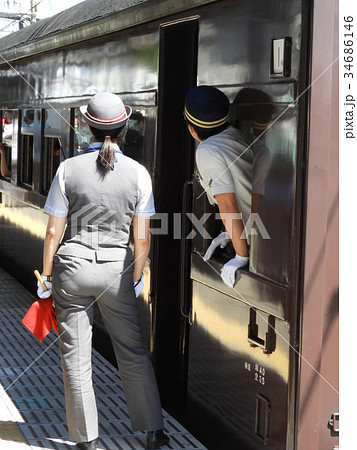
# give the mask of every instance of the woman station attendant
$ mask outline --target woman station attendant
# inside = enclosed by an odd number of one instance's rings
[[[150,359],[143,346],[139,324],[136,296],[142,287],[142,272],[150,247],[149,221],[151,215],[155,213],[149,173],[143,166],[122,154],[119,148],[124,139],[131,108],[124,105],[119,97],[110,93],[99,93],[92,98],[87,106],[81,107],[81,112],[90,129],[94,141],[85,154],[68,159],[61,164],[54,179],[44,208],[49,217],[44,246],[43,277],[53,295],[60,338],[60,348],[65,390],[67,420],[70,439],[76,442],[79,449],[96,449],[98,438],[98,416],[92,383],[91,350],[93,303],[98,304],[105,325],[111,337],[119,368],[133,430],[147,430],[147,449],[159,448],[169,442],[169,437],[163,433],[162,411],[155,376]],[[134,256],[128,246],[131,222],[133,226]],[[50,295],[39,287],[38,293],[41,298]]]

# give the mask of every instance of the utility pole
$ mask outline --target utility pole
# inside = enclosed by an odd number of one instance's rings
[[[17,0],[0,0],[0,19],[3,30],[5,30],[7,27],[11,33],[11,24],[18,22],[18,28],[20,29],[36,21],[36,9],[35,0],[25,1],[18,2]]]

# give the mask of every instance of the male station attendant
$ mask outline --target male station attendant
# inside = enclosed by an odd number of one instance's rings
[[[235,283],[237,270],[247,265],[249,261],[247,238],[245,234],[245,227],[251,213],[252,198],[264,195],[266,172],[269,165],[269,154],[265,145],[258,141],[250,148],[241,132],[228,124],[229,108],[229,100],[223,92],[211,86],[199,86],[193,88],[187,93],[184,114],[188,128],[193,138],[199,142],[195,156],[200,181],[207,194],[210,203],[218,205],[221,217],[227,231],[214,238],[204,257],[205,261],[211,257],[216,247],[225,246],[230,239],[236,252],[235,257],[226,263],[222,269],[221,276],[225,284],[233,288]]]

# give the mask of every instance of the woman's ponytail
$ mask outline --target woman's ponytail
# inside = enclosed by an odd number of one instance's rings
[[[114,169],[115,155],[115,148],[112,141],[110,136],[108,134],[105,138],[104,142],[100,151],[98,155],[97,162],[106,169]]]

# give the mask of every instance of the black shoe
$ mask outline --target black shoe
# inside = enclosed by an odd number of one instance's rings
[[[165,435],[162,429],[154,431],[149,431],[147,434],[147,447],[146,447],[148,450],[153,449],[160,449],[162,445],[166,445],[168,444],[170,440],[169,436]]]
[[[77,443],[76,446],[77,448],[82,450],[93,449],[97,449],[98,439],[95,439],[89,442],[85,442]]]

